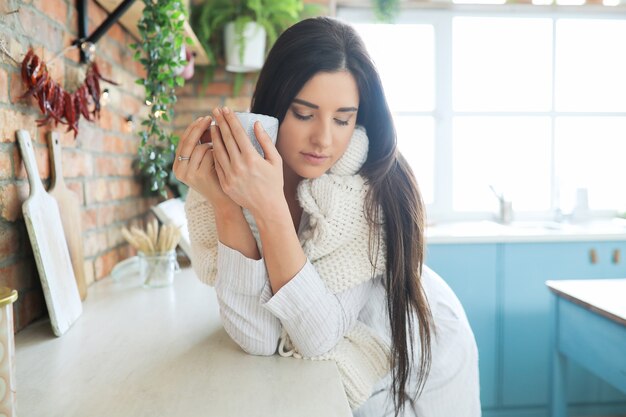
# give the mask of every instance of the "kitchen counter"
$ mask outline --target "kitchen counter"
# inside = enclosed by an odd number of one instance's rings
[[[576,224],[545,221],[520,221],[505,225],[490,221],[437,223],[426,227],[426,241],[431,244],[466,243],[531,242],[615,241],[626,240],[626,219],[614,218],[615,219],[598,220]]]
[[[310,361],[276,356],[266,357],[252,356],[245,353],[226,334],[221,325],[215,291],[200,282],[189,267],[177,274],[173,287],[153,289],[142,288],[135,282],[106,279],[91,286],[84,307],[83,315],[65,335],[59,338],[53,336],[49,321],[45,320],[32,325],[16,335],[17,398],[19,415],[23,417],[111,417],[148,417],[250,416],[349,417],[351,414],[335,363],[328,361]]]

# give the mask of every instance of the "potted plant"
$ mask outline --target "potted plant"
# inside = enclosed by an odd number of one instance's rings
[[[208,74],[211,80],[214,71],[217,66],[224,65],[226,70],[236,73],[234,90],[236,96],[243,80],[243,73],[257,71],[262,67],[266,53],[271,47],[281,32],[304,17],[317,13],[321,9],[316,5],[304,5],[303,0],[206,0],[191,9],[191,21],[193,29],[207,53],[210,63]]]

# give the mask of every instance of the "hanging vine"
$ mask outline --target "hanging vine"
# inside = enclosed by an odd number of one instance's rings
[[[142,64],[146,71],[146,79],[137,79],[136,83],[145,87],[146,105],[150,106],[149,117],[141,122],[140,143],[138,150],[139,162],[138,166],[143,175],[148,179],[150,191],[166,196],[165,187],[168,181],[174,154],[179,138],[172,133],[168,125],[173,118],[176,100],[175,87],[184,85],[184,79],[176,73],[185,64],[184,53],[181,57],[182,45],[193,41],[184,35],[184,25],[187,15],[181,0],[143,0],[145,5],[142,17],[137,24],[141,41],[130,46],[135,50],[134,59]]]

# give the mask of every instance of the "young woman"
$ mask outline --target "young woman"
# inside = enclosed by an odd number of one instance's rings
[[[251,112],[277,117],[280,124],[275,147],[258,122],[254,130],[266,157],[257,153],[233,112],[226,108],[212,110],[212,117],[199,118],[186,129],[178,148],[173,172],[191,188],[186,205],[193,252],[192,261],[200,279],[215,286],[226,331],[247,353],[261,355],[279,354],[336,361],[348,399],[355,416],[475,417],[480,415],[478,360],[475,340],[460,302],[440,277],[423,265],[425,210],[414,175],[397,148],[395,130],[378,74],[358,34],[348,25],[327,17],[304,20],[285,31],[274,45],[261,72],[252,101]],[[199,140],[205,129],[211,131],[212,144],[202,144]]]

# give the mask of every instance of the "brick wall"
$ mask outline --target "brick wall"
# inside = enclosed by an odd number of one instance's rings
[[[68,186],[78,194],[82,205],[82,223],[86,274],[89,284],[106,277],[117,262],[135,254],[121,237],[120,230],[123,226],[141,223],[157,199],[142,197],[143,190],[131,167],[139,141],[136,133],[147,108],[143,105],[144,89],[133,82],[145,73],[140,65],[134,62],[128,45],[135,40],[121,25],[115,24],[99,41],[97,62],[104,75],[120,83],[119,87],[103,84],[111,93],[107,106],[102,110],[101,119],[93,124],[81,119],[78,138],[71,133],[62,133],[64,175]],[[28,129],[34,141],[40,175],[46,188],[50,185],[50,167],[46,137],[52,126],[37,127],[36,122],[41,116],[33,99],[19,100],[24,91],[17,66],[0,53],[0,285],[18,289],[19,299],[14,305],[15,327],[17,332],[36,319],[47,315],[43,294],[21,210],[22,204],[28,196],[29,186],[15,137],[16,129]],[[30,45],[48,62],[77,37],[77,14],[74,0],[0,0],[0,40],[5,40],[11,55],[20,62]],[[233,75],[221,69],[216,71],[213,82],[205,85],[203,69],[197,67],[195,77],[178,90],[173,129],[180,135],[189,123],[198,117],[208,114],[213,107],[226,105],[237,111],[248,110],[257,74],[249,74],[239,95],[234,98],[232,88]],[[54,79],[70,91],[72,82],[81,78],[77,51],[73,48],[48,67]],[[92,0],[88,4],[89,24],[88,33],[92,32],[108,15]],[[335,6],[333,0],[305,0],[328,7],[331,12]],[[135,115],[135,132],[126,123],[127,115]],[[60,126],[57,131],[65,132]]]
[[[199,117],[208,115],[215,106],[227,106],[236,111],[248,111],[257,73],[247,74],[239,95],[233,97],[233,74],[228,72],[221,68],[215,71],[213,82],[207,84],[204,80],[204,68],[196,67],[194,77],[186,82],[184,86],[177,90],[177,101],[175,108],[174,126],[176,133],[180,136],[189,123]]]
[[[62,133],[63,167],[67,185],[77,193],[81,202],[86,276],[89,283],[107,276],[116,262],[131,255],[131,251],[119,233],[122,226],[142,221],[150,206],[157,200],[142,197],[142,189],[134,174],[131,166],[138,144],[137,136],[126,122],[127,115],[135,115],[136,126],[143,110],[143,88],[133,83],[143,72],[141,66],[133,61],[128,45],[134,39],[117,23],[99,40],[97,62],[104,75],[120,83],[118,87],[102,83],[101,87],[110,89],[110,98],[98,122],[92,123],[81,120],[77,139],[70,133]],[[17,65],[0,55],[0,285],[18,289],[19,297],[14,306],[16,331],[37,319],[48,314],[20,206],[29,194],[29,186],[15,136],[16,129],[28,129],[34,142],[40,174],[46,189],[49,185],[50,168],[46,135],[54,126],[36,127],[36,120],[42,116],[32,99],[20,100],[19,96],[24,92]],[[48,61],[77,37],[77,14],[74,0],[3,0],[0,4],[0,38],[5,40],[12,56],[20,62],[31,44],[38,55]],[[77,52],[74,48],[48,66],[55,80],[71,92],[72,80],[81,79]],[[106,18],[107,13],[91,0],[88,4],[90,33]],[[56,130],[65,132],[60,125]]]

